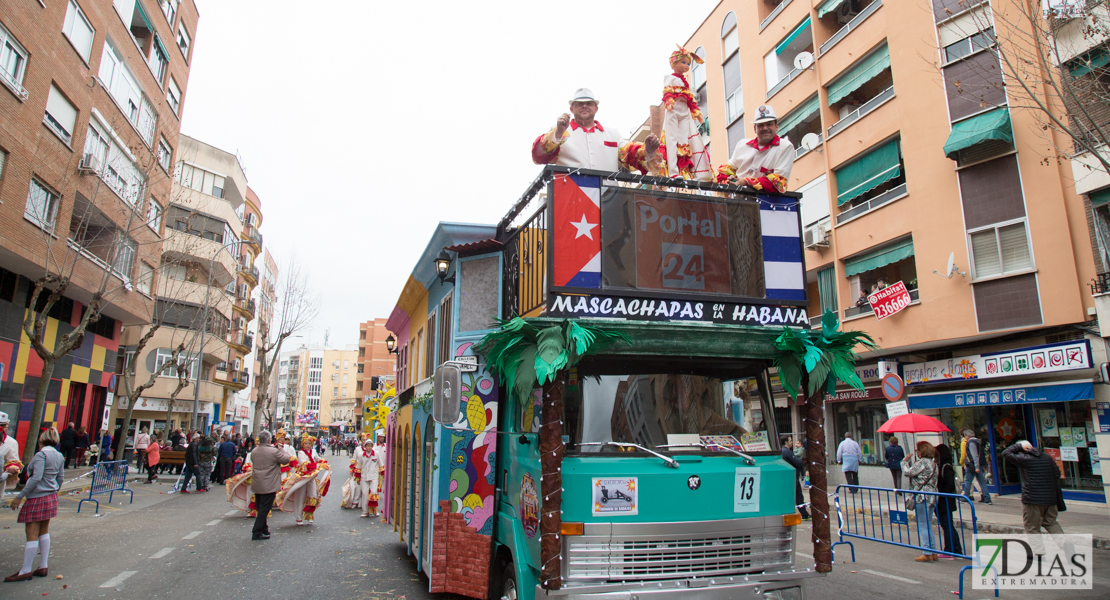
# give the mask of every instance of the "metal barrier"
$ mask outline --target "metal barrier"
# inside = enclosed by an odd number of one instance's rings
[[[111,503],[115,491],[127,491],[130,495],[130,503],[133,503],[133,491],[127,488],[128,461],[108,461],[98,463],[94,472],[88,498],[82,499],[79,503],[77,512],[80,513],[82,505],[85,501],[92,501],[96,503],[96,512],[99,513],[99,500],[92,498],[96,494],[109,493],[109,503]]]
[[[842,544],[849,546],[855,563],[854,545],[843,538],[854,538],[874,541],[919,550],[926,554],[939,554],[972,561],[971,565],[962,566],[959,575],[959,597],[963,599],[963,578],[965,571],[979,566],[973,543],[977,524],[974,505],[968,496],[956,494],[848,485],[838,485],[835,496],[839,541],[832,544],[832,548]],[[954,504],[952,511],[936,509],[941,502]],[[926,496],[927,502],[917,503],[915,497]],[[995,597],[1000,596],[996,580]],[[913,508],[906,507],[908,499]],[[915,524],[910,525],[911,515]]]

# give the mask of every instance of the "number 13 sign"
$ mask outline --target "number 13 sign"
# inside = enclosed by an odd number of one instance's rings
[[[760,469],[752,467],[738,467],[735,471],[735,484],[734,513],[758,512],[760,504]]]

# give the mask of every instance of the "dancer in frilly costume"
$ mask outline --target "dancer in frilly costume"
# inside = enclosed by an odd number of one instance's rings
[[[342,487],[342,500],[341,507],[349,509],[357,508],[361,508],[363,502],[362,489],[362,483],[363,473],[360,467],[362,452],[360,448],[355,457],[351,459],[349,469],[350,475]]]
[[[692,63],[703,64],[702,58],[680,47],[670,55],[670,62],[673,72],[665,77],[662,104],[666,111],[661,143],[664,159],[661,176],[709,181],[713,179],[710,158],[697,129],[704,119],[686,77]]]
[[[316,438],[310,435],[304,435],[301,439],[301,448],[297,455],[298,463],[289,476],[283,483],[275,501],[282,511],[294,513],[297,525],[314,522],[314,513],[322,498],[326,495],[330,485],[331,470],[326,460],[321,458],[315,447]]]

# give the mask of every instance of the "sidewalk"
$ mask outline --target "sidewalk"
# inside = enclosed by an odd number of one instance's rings
[[[63,485],[60,490],[60,495],[76,495],[88,492],[92,481],[92,474],[96,467],[72,467],[64,471]],[[127,482],[146,481],[146,474],[137,474],[133,463],[129,468]],[[13,489],[10,485],[3,497],[12,498],[22,487]],[[175,480],[177,476],[166,472],[161,479],[171,478]]]

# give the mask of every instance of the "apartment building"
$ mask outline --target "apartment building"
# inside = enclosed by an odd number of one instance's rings
[[[256,343],[251,354],[252,372],[256,374],[251,383],[249,403],[249,417],[253,419],[255,408],[265,387],[269,394],[268,398],[273,399],[276,388],[278,370],[274,364],[271,368],[268,380],[262,380],[262,359],[260,352],[263,342],[270,333],[274,315],[274,306],[276,299],[276,284],[279,273],[277,265],[268,249],[263,248],[262,253],[259,284],[254,293],[254,299],[258,308],[257,318],[253,323]],[[277,356],[271,354],[267,360],[272,362],[278,360]]]
[[[352,346],[341,350],[312,345],[301,347],[293,351],[282,353],[278,368],[278,410],[275,415],[276,419],[293,425],[295,431],[328,431],[330,427],[340,428],[346,426],[348,418],[354,425],[354,411],[358,404],[353,400],[362,396],[355,391],[358,359],[358,347]]]
[[[1040,127],[1037,114],[1015,103],[996,49],[1011,38],[994,34],[994,13],[1009,14],[1022,3],[1011,0],[931,0],[925,3],[884,0],[723,0],[684,45],[706,60],[692,71],[692,86],[711,125],[706,141],[716,168],[739,142],[754,135],[749,116],[759,105],[770,104],[779,116],[780,135],[789,139],[798,152],[788,188],[800,193],[810,316],[834,310],[846,328],[869,331],[883,349],[859,362],[867,390],[830,396],[826,414],[830,449],[849,431],[865,449],[861,483],[887,484],[890,477],[881,466],[885,439],[875,431],[888,417],[878,375],[891,369],[903,374],[910,389],[908,407],[940,418],[955,432],[968,428],[984,439],[992,493],[1015,493],[1019,488],[1018,471],[998,458],[1006,445],[1023,438],[1064,457],[1067,495],[1085,499],[1104,499],[1092,414],[1096,401],[1110,396],[1100,385],[1097,366],[1106,360],[1106,346],[1089,328],[1096,310],[1087,282],[1097,275],[1089,226],[1090,203],[1067,161],[1044,160],[1069,143]],[[911,303],[899,312],[878,320],[866,298],[874,286],[901,282],[909,289]],[[804,432],[797,412],[779,392],[776,413],[782,429]],[[1060,429],[1043,426],[1051,417]]]
[[[0,13],[0,169],[0,282],[0,310],[4,315],[1,339],[0,408],[20,423],[15,432],[22,446],[42,366],[31,347],[21,341],[19,324],[29,304],[32,283],[49,273],[70,280],[64,299],[51,311],[47,345],[74,328],[90,300],[99,293],[108,300],[100,320],[91,328],[84,345],[60,361],[51,376],[43,427],[73,422],[95,431],[106,424],[105,408],[111,404],[122,327],[150,322],[156,309],[155,274],[162,252],[163,216],[171,194],[171,169],[179,144],[180,123],[190,70],[192,47],[199,16],[192,0],[65,0],[53,2],[11,2]]]

